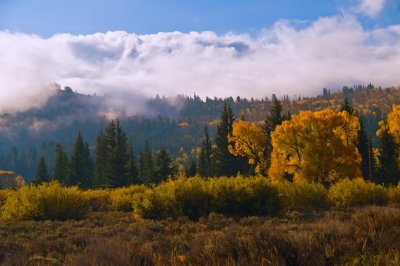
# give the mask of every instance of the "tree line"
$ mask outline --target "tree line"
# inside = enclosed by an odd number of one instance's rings
[[[379,139],[379,145],[376,149],[372,145],[372,138],[366,134],[363,124],[357,113],[346,98],[338,111],[327,109],[319,111],[303,111],[293,116],[289,113],[283,113],[282,104],[276,97],[272,97],[272,104],[264,122],[260,124],[236,118],[229,103],[224,103],[215,136],[210,138],[208,126],[204,126],[204,137],[201,146],[196,149],[192,157],[183,152],[174,159],[165,147],[153,153],[150,142],[146,141],[137,161],[134,155],[132,144],[118,120],[110,122],[108,126],[99,132],[94,145],[90,146],[78,131],[70,159],[60,144],[56,145],[56,158],[52,177],[49,176],[45,160],[41,157],[33,183],[45,182],[55,179],[66,185],[78,185],[83,188],[102,187],[119,187],[134,184],[146,184],[157,183],[180,175],[191,176],[198,175],[203,177],[220,176],[234,176],[240,174],[246,176],[257,174],[266,175],[275,180],[300,178],[329,185],[339,179],[361,177],[367,180],[387,184],[397,184],[400,176],[399,165],[400,124],[400,107],[395,107],[381,123],[377,135]]]

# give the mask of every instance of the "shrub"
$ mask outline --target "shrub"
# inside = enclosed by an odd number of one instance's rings
[[[242,178],[244,177],[230,178],[224,177],[205,180],[199,177],[194,177],[187,179],[181,178],[177,180],[171,180],[163,183],[155,187],[147,189],[145,192],[136,196],[133,203],[134,215],[137,218],[162,219],[169,217],[188,216],[190,219],[195,220],[202,216],[206,216],[212,212],[234,216],[265,215],[272,215],[277,213],[280,209],[281,204],[277,190],[271,185],[267,179],[263,177],[251,178]]]
[[[224,177],[212,179],[209,182],[210,189],[212,196],[211,211],[226,215],[239,216],[262,215],[275,215],[281,208],[281,203],[277,189],[264,177],[260,177],[244,178],[240,176],[234,178],[230,178]]]
[[[127,187],[119,188],[111,190],[110,194],[111,204],[111,208],[112,210],[129,212],[132,211],[133,199],[135,195],[139,193],[143,193],[146,189],[146,187],[142,185],[133,185],[129,187]]]
[[[15,191],[10,190],[6,190],[0,189],[0,208],[4,205],[6,201],[10,194],[11,194]]]
[[[388,197],[390,202],[392,203],[399,204],[400,206],[400,184],[396,187],[392,187],[388,188]]]
[[[345,179],[333,185],[329,190],[328,194],[330,199],[335,206],[340,208],[343,207],[359,206],[372,204],[381,205],[387,203],[388,199],[387,192],[385,188],[381,185],[365,181],[361,178],[357,178],[352,180],[348,179]]]
[[[304,180],[296,180],[293,182],[282,182],[274,184],[278,190],[284,206],[285,210],[302,210],[306,209],[311,208],[323,209],[329,207],[328,191],[324,186],[318,183],[310,183]]]
[[[89,190],[82,192],[87,201],[88,201],[89,207],[92,211],[110,211],[112,208],[111,192],[109,190],[105,189],[98,189],[94,190]]]
[[[24,187],[14,193],[11,193],[3,206],[1,215],[4,220],[47,220],[57,220],[80,219],[87,213],[89,205],[88,206],[88,201],[79,190],[77,187],[62,187],[57,181],[40,185],[32,185],[28,187]]]
[[[139,193],[134,196],[133,201],[133,214],[135,218],[158,219],[164,219],[170,217],[176,217],[180,215],[177,211],[177,206],[175,202],[174,187],[174,182],[167,182],[160,185],[156,187],[146,189],[143,193]]]

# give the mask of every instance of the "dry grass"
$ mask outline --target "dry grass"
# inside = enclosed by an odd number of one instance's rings
[[[342,265],[400,265],[400,209],[395,207],[378,207],[372,206],[340,211],[327,211],[303,213],[272,218],[264,217],[251,217],[241,218],[225,217],[219,214],[212,214],[195,222],[183,217],[158,221],[148,220],[134,220],[129,212],[92,212],[82,221],[34,221],[4,222],[0,224],[0,262],[4,265],[187,265]]]

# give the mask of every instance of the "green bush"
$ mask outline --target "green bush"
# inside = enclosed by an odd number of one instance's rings
[[[52,182],[39,185],[33,185],[22,188],[15,192],[10,194],[2,208],[1,218],[5,220],[58,220],[79,219],[84,217],[89,208],[88,200],[84,196],[77,187],[71,187],[67,188],[62,186],[56,182]]]
[[[285,210],[303,210],[311,208],[316,209],[323,209],[329,207],[328,191],[324,186],[318,183],[310,183],[304,180],[296,180],[293,182],[282,182],[274,184],[278,190],[284,206]]]
[[[388,199],[387,190],[381,185],[365,181],[361,178],[357,178],[352,180],[348,179],[342,180],[331,186],[329,190],[328,195],[332,203],[337,207],[341,208],[346,207],[368,205],[374,204],[377,205],[381,205],[387,203]]]
[[[171,180],[149,189],[135,197],[133,204],[134,218],[164,219],[169,217],[188,216],[190,219],[195,220],[202,216],[206,216],[212,212],[233,216],[266,215],[272,215],[277,213],[280,209],[281,204],[277,190],[264,177],[250,178],[236,177],[238,178],[228,178],[224,177],[205,180],[199,177],[195,177],[187,179],[182,178],[175,180]]]

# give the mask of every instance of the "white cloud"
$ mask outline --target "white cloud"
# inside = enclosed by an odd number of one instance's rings
[[[359,5],[356,10],[358,12],[366,15],[373,18],[378,16],[384,8],[386,0],[361,0],[360,4]]]
[[[400,26],[394,26],[372,30],[365,30],[354,16],[344,16],[321,18],[306,26],[299,27],[289,22],[280,21],[272,29],[266,29],[257,37],[231,34],[219,35],[212,32],[196,32],[186,33],[174,32],[149,35],[137,35],[124,32],[111,32],[76,36],[68,34],[60,34],[47,39],[20,33],[0,32],[0,111],[21,110],[41,103],[52,90],[46,89],[49,82],[56,82],[84,93],[112,93],[117,91],[124,95],[128,93],[132,95],[142,94],[150,96],[159,95],[174,96],[178,94],[192,95],[194,91],[201,96],[220,97],[229,96],[260,97],[269,96],[273,93],[306,96],[320,93],[323,87],[340,88],[344,85],[365,84],[371,82],[378,85],[387,86],[400,85],[400,77],[397,72],[400,67]]]

